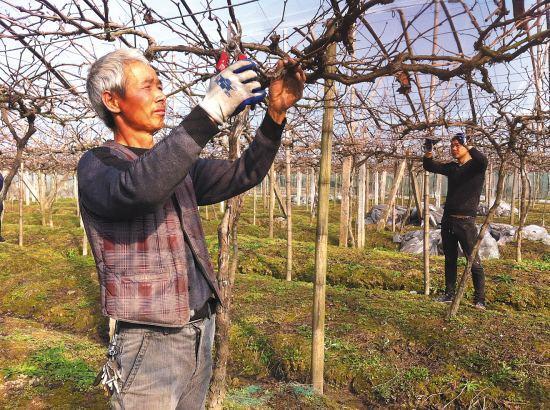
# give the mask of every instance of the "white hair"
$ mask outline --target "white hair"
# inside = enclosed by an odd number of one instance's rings
[[[149,61],[144,56],[141,52],[135,49],[120,49],[103,56],[93,63],[88,74],[86,85],[87,93],[93,109],[110,130],[115,128],[114,118],[112,114],[105,106],[102,99],[102,95],[104,91],[108,91],[115,92],[124,97],[124,86],[125,82],[124,69],[125,65],[131,62],[141,62],[149,65]]]

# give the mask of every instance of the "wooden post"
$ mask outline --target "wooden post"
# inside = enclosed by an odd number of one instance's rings
[[[315,171],[313,167],[309,170],[311,171],[310,184],[310,188],[309,192],[310,196],[309,203],[310,201],[310,210],[313,215],[313,213],[315,205],[315,195],[316,191],[315,176]]]
[[[253,225],[256,226],[256,222],[257,206],[257,187],[254,187],[253,190]]]
[[[307,169],[307,171],[305,177],[305,193],[304,204],[307,210],[308,208],[309,210],[309,199],[310,179],[310,169]]]
[[[404,189],[405,185],[404,181],[406,181],[403,179],[401,184],[400,185],[399,193],[400,201],[400,205],[403,206],[404,206]]]
[[[395,200],[392,204],[392,232],[395,232],[396,226],[396,209]]]
[[[423,220],[424,224],[423,229],[424,236],[423,237],[423,246],[424,268],[424,294],[429,296],[430,292],[430,234],[430,224],[429,181],[429,173],[426,171],[424,171],[424,215]]]
[[[325,85],[324,112],[323,117],[321,143],[321,157],[320,161],[318,202],[315,265],[314,297],[312,321],[312,334],[313,332],[311,363],[312,381],[314,391],[319,394],[323,394],[324,382],[324,340],[325,306],[328,236],[329,186],[330,182],[332,139],[334,115],[334,107],[336,95],[333,79],[325,79]],[[335,72],[334,62],[336,53],[336,44],[332,43],[328,46],[326,54],[328,72]]]
[[[267,179],[264,178],[263,182],[262,180],[262,201],[264,210],[266,210],[268,207],[267,193],[268,189],[267,184]]]
[[[374,205],[378,205],[379,203],[379,172],[377,169],[374,174],[374,191],[373,193]]]
[[[441,201],[442,181],[442,175],[440,174],[436,174],[436,181],[435,198],[436,204],[435,202],[436,207],[440,208],[441,206]]]
[[[490,208],[493,204],[492,205],[493,193],[493,165],[490,160],[489,162],[489,166],[487,168],[487,207]]]
[[[23,239],[23,215],[24,193],[24,182],[23,180],[24,166],[22,161],[20,165],[19,178],[19,234],[18,243],[21,248],[24,244]]]
[[[516,201],[517,191],[518,180],[517,169],[514,169],[513,173],[512,188],[511,199],[510,204],[511,202],[510,226],[514,224],[515,214],[514,210]]]
[[[365,192],[366,164],[364,163],[360,165],[358,175],[358,196],[357,219],[357,248],[364,248],[365,244]]]
[[[522,248],[523,228],[525,224],[527,214],[528,202],[528,198],[529,184],[527,174],[525,167],[525,161],[524,157],[520,157],[520,177],[519,181],[521,182],[520,189],[520,205],[519,203],[520,214],[518,220],[518,227],[516,233],[516,262],[522,262]]]
[[[387,171],[385,170],[383,170],[381,174],[380,187],[380,203],[383,204],[385,203],[386,192],[387,176]]]
[[[269,206],[268,204],[269,210],[269,237],[271,240],[274,236],[274,219],[275,197],[275,182],[276,178],[275,167],[274,163],[271,167],[269,172],[270,176],[269,181],[270,179],[269,186]]]
[[[30,189],[31,183],[31,173],[28,173],[28,177],[26,179],[28,186],[25,187],[25,205],[27,206],[31,204],[31,193]]]
[[[85,229],[83,232],[82,239],[82,256],[87,256],[88,254],[88,244],[87,237]],[[83,226],[83,222],[81,216],[80,219],[80,224],[82,228]]]
[[[302,175],[301,171],[298,171],[296,175],[297,176],[296,189],[296,200],[297,206],[301,206],[302,202]]]
[[[77,217],[80,217],[79,199],[78,188],[78,181],[76,173],[75,174],[73,177],[73,195],[76,201],[76,213]]]
[[[351,170],[353,159],[351,156],[346,156],[343,161],[342,172],[342,182],[341,197],[340,218],[339,243],[339,247],[347,247],[348,243],[348,232],[350,221],[350,184]]]
[[[292,264],[293,260],[292,245],[292,199],[291,192],[292,194],[291,175],[291,160],[290,143],[285,147],[286,161],[286,209],[287,231],[287,253],[286,276],[287,281],[292,281]]]
[[[370,197],[370,170],[367,166],[366,171],[365,191],[365,207],[366,211],[369,211],[370,209],[369,205]]]

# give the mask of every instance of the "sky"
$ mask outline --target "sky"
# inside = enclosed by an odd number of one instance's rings
[[[319,7],[320,1],[308,0],[289,0],[286,4],[281,0],[261,0],[241,6],[237,5],[248,0],[233,0],[236,14],[243,28],[243,41],[260,42],[280,21],[284,10],[284,22],[276,28],[279,33],[293,33],[293,29],[307,24]],[[398,7],[404,10],[409,20],[423,7],[425,3],[411,0],[396,0],[392,5],[374,7],[367,12],[365,17],[385,42],[400,35],[401,28],[394,10]],[[50,52],[55,61],[73,61],[77,64],[85,58],[89,64],[94,58],[120,46],[118,42],[113,43],[90,41],[88,38],[76,41],[83,46],[79,51],[60,43],[51,45]],[[508,66],[511,74],[501,66],[488,67],[498,89],[520,89],[526,85],[529,78],[530,64],[528,55],[524,54],[519,60]],[[139,28],[148,31],[161,45],[182,44],[182,39],[177,34],[167,31],[160,23]],[[164,17],[179,16],[179,11],[170,0],[144,0],[145,4]],[[464,16],[455,19],[466,54],[471,53],[473,40],[471,25]],[[129,12],[121,0],[110,0],[110,19],[120,22],[126,22],[130,20]],[[456,46],[447,24],[440,28],[440,48],[456,51]],[[427,13],[413,23],[412,34],[429,30],[433,25],[433,14]],[[480,0],[476,9],[476,16],[482,25],[494,6],[492,0]],[[386,78],[378,82],[378,94],[395,95],[397,86],[393,78]],[[210,38],[217,46],[219,37],[215,31],[214,24],[207,19],[207,15],[198,15],[197,17]],[[28,51],[21,51],[17,42],[5,40],[6,48],[10,50],[8,58],[13,62],[22,57],[24,59]],[[363,27],[358,34],[356,47],[358,53],[365,52],[371,38]],[[413,44],[416,53],[431,54],[431,42],[421,38]],[[20,0],[1,0],[0,5],[0,13],[14,14],[13,8],[8,7],[5,3],[20,4]],[[189,0],[187,3],[194,12],[205,10],[206,0]],[[441,86],[439,93],[452,93],[458,81],[452,81]],[[225,22],[230,18],[226,10],[219,10],[214,13],[219,19]],[[211,8],[227,6],[226,0],[214,0],[209,2]],[[447,1],[451,14],[462,9],[459,4]],[[526,108],[532,106],[533,92],[521,103]],[[464,116],[469,114],[469,107],[465,99],[461,102]],[[60,8],[68,2],[61,0],[53,0],[54,4]],[[420,78],[425,88],[429,83],[429,79],[425,76]],[[81,69],[81,75],[86,74],[88,65],[84,64]],[[483,93],[476,89],[476,98],[484,98]],[[403,97],[397,94],[399,104],[405,104]],[[190,18],[186,18],[187,25],[195,27]],[[296,33],[290,41],[294,42],[301,36]],[[186,55],[176,54],[176,58],[187,59]],[[425,37],[429,39],[432,31],[427,31]],[[85,91],[81,81],[79,91]],[[31,6],[36,7],[36,2],[30,1]],[[3,55],[0,47],[0,65]],[[534,2],[526,1],[527,7]],[[318,33],[323,27],[317,27]]]

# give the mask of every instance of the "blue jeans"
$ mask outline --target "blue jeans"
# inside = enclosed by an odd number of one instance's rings
[[[130,328],[120,328],[119,333],[121,351],[117,357],[121,370],[122,385],[120,393],[115,393],[111,399],[111,408],[131,410],[136,409],[158,410],[172,409],[191,410],[204,408],[212,371],[212,349],[215,330],[215,314],[209,318],[190,323],[181,328],[156,328],[152,326],[137,326]]]

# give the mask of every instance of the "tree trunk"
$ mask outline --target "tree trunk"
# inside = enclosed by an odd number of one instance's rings
[[[275,182],[273,187],[276,201],[278,203],[282,213],[285,218],[286,218],[287,214],[285,202],[286,202],[283,197],[282,194],[279,189],[278,186],[277,181],[276,183],[277,178],[275,178]],[[269,178],[269,173],[268,176]]]
[[[422,210],[422,204],[420,198],[420,194],[419,189],[416,178],[414,174],[413,166],[412,161],[409,161],[408,164],[409,174],[411,182],[411,186],[415,203],[419,218],[422,218],[423,213]]]
[[[4,201],[11,185],[13,179],[20,169],[22,162],[22,158],[23,152],[29,140],[36,131],[34,124],[36,117],[34,114],[26,117],[28,125],[26,132],[22,137],[13,136],[16,141],[16,154],[8,173],[5,177],[4,182],[4,186],[0,193],[0,202]],[[8,117],[6,109],[2,108],[0,111],[2,120],[8,128],[13,127]]]
[[[378,223],[377,228],[379,231],[384,229],[387,223],[388,218],[391,212],[393,213],[397,193],[403,177],[405,169],[406,164],[406,160],[402,160],[399,166],[390,195],[386,208],[382,217]],[[394,219],[393,215],[392,217],[393,221]],[[392,222],[392,227],[394,224]]]
[[[321,153],[319,177],[319,185],[315,263],[314,301],[313,305],[312,330],[313,335],[311,360],[312,384],[316,393],[323,394],[324,384],[323,374],[324,370],[324,343],[325,305],[328,233],[329,190],[330,186],[332,139],[334,115],[334,107],[336,94],[333,80],[325,79],[325,85],[324,112],[323,117],[321,143]],[[328,46],[326,54],[327,62],[327,71],[334,72],[336,67],[332,63],[335,59],[337,44],[333,43]]]
[[[350,186],[351,170],[353,159],[350,155],[343,159],[342,176],[341,203],[340,212],[339,247],[347,247],[348,243],[348,234],[350,222]]]
[[[520,211],[519,222],[516,235],[516,262],[522,262],[522,248],[523,228],[525,225],[526,220],[528,211],[528,196],[531,190],[527,176],[527,172],[525,168],[525,161],[524,157],[520,157],[520,178],[521,182],[520,191],[520,203],[519,207]]]
[[[513,225],[515,221],[515,210],[514,212],[515,207],[517,192],[518,178],[517,171],[515,168],[513,172],[512,188],[511,201],[510,200],[511,206],[510,221],[510,225]]]
[[[218,305],[216,316],[216,331],[214,339],[214,345],[213,372],[210,387],[207,408],[221,410],[227,388],[226,382],[227,370],[227,365],[229,358],[229,333],[231,325],[230,313],[232,302],[232,293],[238,261],[237,225],[242,207],[243,194],[228,200],[218,231],[219,252],[218,257],[218,273],[217,278],[221,295],[224,305]],[[233,125],[229,139],[229,160],[235,160],[238,156],[239,148],[238,141],[244,125],[244,120],[248,115],[248,110],[238,117]]]
[[[292,194],[291,177],[291,157],[290,146],[287,145],[285,148],[286,160],[286,209],[287,231],[287,253],[286,276],[287,281],[292,281],[292,264],[293,260],[292,245],[292,199],[291,192]]]

